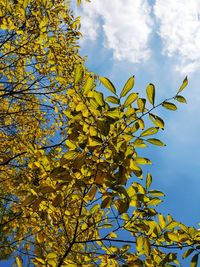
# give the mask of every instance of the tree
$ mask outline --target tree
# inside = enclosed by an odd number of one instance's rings
[[[191,266],[197,266],[200,244],[200,235],[199,231],[174,220],[170,215],[166,217],[156,211],[156,207],[162,200],[163,193],[157,190],[151,189],[152,174],[143,172],[141,165],[151,163],[150,159],[140,157],[140,148],[145,148],[149,145],[165,146],[163,142],[154,137],[160,129],[164,129],[164,120],[155,114],[156,109],[162,107],[171,110],[176,110],[175,101],[186,103],[185,98],[180,94],[188,82],[186,77],[175,96],[156,104],[155,87],[151,82],[146,89],[146,98],[142,98],[134,90],[134,75],[128,79],[119,95],[110,80],[88,71],[84,64],[84,60],[79,56],[77,41],[80,35],[79,29],[80,25],[79,18],[75,18],[66,1],[62,0],[47,1],[41,0],[10,0],[0,2],[1,47],[0,60],[1,75],[0,88],[1,107],[0,182],[0,234],[1,260],[15,255],[15,264],[19,267],[23,266],[23,261],[27,260],[37,266],[59,267],[63,266],[173,266],[178,263],[176,249],[183,251],[183,258],[191,257]],[[107,98],[97,89],[102,85],[111,93]]]

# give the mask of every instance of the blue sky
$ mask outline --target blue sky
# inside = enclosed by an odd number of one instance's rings
[[[80,44],[82,55],[87,55],[87,67],[101,76],[106,76],[111,79],[119,90],[127,79],[132,75],[136,76],[135,90],[144,95],[146,86],[150,81],[156,85],[157,101],[173,96],[176,92],[187,74],[190,82],[183,94],[187,99],[188,104],[178,105],[179,109],[175,112],[158,109],[158,114],[162,115],[165,120],[165,130],[161,134],[162,139],[168,146],[164,148],[151,147],[145,152],[153,161],[153,165],[147,169],[152,172],[154,178],[153,187],[164,191],[166,195],[164,202],[160,208],[165,214],[169,213],[176,219],[191,226],[198,226],[200,219],[200,211],[199,207],[200,199],[199,189],[200,185],[200,164],[199,160],[200,140],[199,135],[200,129],[199,110],[200,96],[199,91],[200,75],[200,0],[154,0],[111,0],[92,0],[91,3],[83,3],[83,6],[76,11],[81,17],[83,38]]]

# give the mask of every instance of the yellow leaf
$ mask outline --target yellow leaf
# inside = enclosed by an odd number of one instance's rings
[[[104,106],[105,103],[104,102],[103,94],[99,92],[94,92],[94,96],[96,101],[99,105],[100,106]]]
[[[164,121],[158,116],[150,113],[149,116],[149,117],[155,125],[162,129],[164,129]]]
[[[79,64],[76,69],[75,72],[75,84],[77,84],[82,80],[83,74],[83,68],[81,64]]]
[[[162,214],[158,214],[158,218],[159,224],[162,229],[164,229],[166,225],[166,221],[164,216]]]
[[[104,77],[100,77],[100,80],[103,85],[113,93],[116,94],[116,90],[113,84],[108,78]]]
[[[24,267],[22,265],[22,261],[20,257],[18,256],[15,257],[15,258],[17,266],[20,267]]]
[[[83,87],[83,91],[85,95],[86,94],[90,91],[91,91],[91,90],[93,87],[94,80],[92,76],[89,76],[86,81]]]
[[[160,202],[161,204],[162,200],[158,198],[154,198],[147,202],[147,205],[152,206],[157,206]]]
[[[139,254],[142,254],[143,250],[144,239],[143,236],[139,236],[138,238],[137,236],[136,244],[136,248]]]
[[[64,158],[68,160],[73,160],[78,154],[78,152],[74,150],[70,150],[72,151],[69,151],[64,154]]]
[[[165,144],[161,141],[158,139],[154,138],[150,138],[146,140],[148,142],[154,145],[161,146],[166,146],[166,144]]]
[[[138,98],[137,101],[138,107],[140,111],[140,112],[144,112],[145,109],[146,99],[142,98]]]
[[[155,97],[155,87],[151,82],[147,87],[146,89],[147,97],[149,101],[152,105],[154,105]]]
[[[131,93],[127,98],[125,101],[124,106],[125,107],[127,107],[131,105],[137,98],[138,97],[138,93]]]
[[[144,247],[144,252],[146,256],[150,256],[149,255],[151,251],[151,246],[148,238],[146,237],[144,237],[143,245]]]
[[[152,164],[152,163],[149,159],[145,158],[137,157],[134,159],[137,164]]]
[[[151,185],[152,181],[152,177],[150,173],[147,173],[146,180],[146,188],[149,188]]]
[[[57,254],[55,252],[51,252],[47,254],[47,259],[52,259],[57,258]]]
[[[178,235],[174,233],[168,233],[167,235],[170,240],[174,242],[178,242],[179,240]]]
[[[151,127],[146,130],[142,132],[140,136],[144,137],[145,136],[153,135],[157,133],[159,128],[157,127]]]
[[[119,104],[119,99],[117,97],[111,96],[109,96],[105,98],[106,101],[114,104]]]
[[[188,81],[187,76],[186,76],[183,82],[178,91],[178,94],[180,92],[188,85]]]
[[[182,96],[181,95],[177,95],[175,98],[175,100],[176,100],[181,103],[187,103],[186,99]]]
[[[134,76],[133,76],[129,78],[124,86],[120,95],[120,98],[123,97],[133,88],[134,84]]]
[[[170,102],[164,101],[162,104],[163,107],[169,110],[173,110],[173,111],[177,110],[177,109],[176,105]]]
[[[110,234],[109,232],[109,237],[112,238],[117,238],[118,237],[116,233],[112,232]]]

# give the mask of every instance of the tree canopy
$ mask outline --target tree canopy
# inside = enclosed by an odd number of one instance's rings
[[[148,146],[166,146],[155,134],[164,129],[164,120],[155,113],[157,109],[162,108],[174,111],[177,103],[186,103],[185,98],[181,95],[188,83],[187,76],[175,95],[159,103],[157,102],[155,86],[150,82],[146,88],[146,98],[142,98],[134,88],[135,76],[128,78],[119,94],[111,81],[105,77],[100,77],[87,69],[84,64],[84,59],[80,56],[78,42],[81,35],[80,28],[80,18],[74,16],[70,3],[64,0],[2,0],[0,4],[0,101],[0,261],[15,256],[15,266],[67,267],[84,266],[175,266],[180,265],[177,251],[181,250],[183,258],[191,257],[191,267],[197,266],[200,244],[200,234],[198,230],[178,222],[171,215],[165,216],[157,211],[157,207],[163,200],[164,192],[151,188],[152,175],[143,170],[142,165],[151,164],[151,159],[142,157],[141,149],[148,149]],[[102,88],[108,91],[109,97],[102,93]]]

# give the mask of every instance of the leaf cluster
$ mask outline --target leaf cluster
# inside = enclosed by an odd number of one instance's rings
[[[166,146],[156,135],[165,127],[163,118],[154,113],[159,107],[171,110],[177,110],[176,102],[186,103],[185,99],[180,93],[186,86],[188,82],[186,77],[176,95],[159,103],[156,102],[156,88],[151,82],[146,88],[146,98],[142,97],[134,88],[135,76],[130,77],[125,83],[119,95],[113,83],[107,77],[100,77],[88,71],[84,65],[84,61],[79,54],[77,42],[81,34],[79,18],[75,18],[65,1],[24,0],[10,1],[0,2],[0,50],[0,97],[1,101],[0,120],[0,182],[0,246],[3,251],[0,255],[2,261],[11,255],[15,255],[15,266],[22,267],[25,256],[30,264],[43,267],[86,266],[168,266],[180,265],[174,249],[184,249],[183,258],[191,257],[191,266],[197,266],[200,237],[199,231],[174,220],[170,215],[165,216],[157,212],[157,206],[163,201],[164,193],[151,187],[152,175],[143,171],[143,165],[151,164],[151,160],[141,156],[141,150],[153,145]],[[110,95],[106,98],[101,90],[102,86],[108,90]]]

